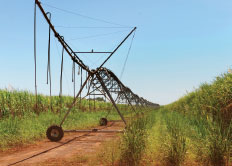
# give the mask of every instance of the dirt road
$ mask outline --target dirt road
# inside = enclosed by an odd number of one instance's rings
[[[95,154],[97,150],[101,147],[102,143],[108,141],[113,140],[118,133],[113,132],[103,133],[94,132],[90,133],[76,133],[66,133],[61,141],[57,142],[51,142],[46,139],[24,148],[19,148],[13,151],[0,152],[0,166],[33,166],[51,165],[55,162],[59,163],[59,161],[70,159],[74,156],[85,156],[83,157],[79,159],[79,165],[89,165],[85,162],[89,156],[90,157]],[[122,130],[124,126],[123,122],[116,121],[112,122],[109,122],[107,126],[103,127],[96,127],[97,129],[101,129],[102,131],[117,130]]]

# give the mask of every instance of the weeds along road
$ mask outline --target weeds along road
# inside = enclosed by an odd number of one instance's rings
[[[102,143],[115,139],[115,138],[119,133],[114,132],[102,133],[93,132],[89,133],[77,132],[79,133],[66,133],[62,140],[58,142],[51,142],[47,139],[43,140],[31,145],[22,148],[18,148],[4,152],[0,152],[0,166],[31,166],[36,165],[34,166],[51,165],[57,165],[61,164],[60,161],[68,160],[73,158],[79,156],[78,165],[88,165],[89,158],[93,156],[98,150],[101,147]],[[112,130],[122,130],[124,126],[124,123],[120,121],[112,121],[114,122],[109,122],[107,126],[103,127],[97,127],[97,129],[102,129],[103,131]],[[81,156],[85,156],[81,160]]]

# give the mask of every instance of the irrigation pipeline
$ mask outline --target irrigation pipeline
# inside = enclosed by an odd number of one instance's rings
[[[114,73],[110,70],[106,68],[102,67],[103,68],[99,68],[98,71],[99,75],[103,78],[104,82],[107,87],[108,91],[112,93],[116,93],[121,101],[123,100],[126,102],[130,102],[132,106],[133,105],[142,105],[155,108],[159,107],[159,104],[157,104],[150,102],[143,98],[138,96],[137,94],[133,93],[131,89],[125,86]],[[95,88],[98,87],[98,91],[104,91],[100,85],[99,79],[93,78],[92,84]]]
[[[48,12],[46,13],[40,3],[39,0],[35,0],[35,7],[38,6],[49,26],[49,40],[50,38],[50,31],[52,31],[64,49],[71,58],[73,62],[73,69],[72,67],[73,72],[74,94],[74,99],[72,104],[66,113],[60,125],[61,126],[70,112],[72,108],[78,100],[78,97],[81,103],[81,94],[84,87],[88,85],[90,79],[92,80],[89,86],[96,90],[93,91],[95,97],[95,91],[97,91],[109,99],[109,100],[113,105],[123,121],[126,125],[126,122],[117,105],[116,106],[116,99],[121,101],[128,104],[135,110],[134,106],[140,106],[144,108],[151,108],[149,107],[156,108],[160,105],[150,102],[134,93],[120,81],[116,75],[110,70],[104,67],[105,64],[121,46],[132,34],[136,30],[135,26],[130,32],[120,43],[112,52],[106,52],[110,54],[97,69],[90,70],[88,66],[85,65],[82,60],[76,55],[81,52],[74,52],[70,46],[66,42],[62,36],[60,36],[51,22],[51,13],[49,19]],[[81,83],[79,91],[75,97],[75,64],[77,64],[80,69],[78,73],[81,72]],[[86,80],[82,82],[82,70],[85,70],[87,74]],[[48,68],[49,74],[51,74],[50,67],[50,52],[48,52],[49,65]],[[114,100],[111,94],[116,94],[117,98]],[[107,53],[105,52],[95,52],[84,52],[87,53]],[[36,20],[35,22],[34,29],[36,34]],[[35,63],[36,61],[36,48],[35,50]],[[62,70],[61,73],[61,77],[60,81],[62,81]],[[36,86],[36,75],[35,76],[35,88]],[[35,10],[35,21],[36,19],[36,8]],[[88,90],[88,95],[92,95],[91,94]],[[50,43],[48,44],[49,48],[50,48]],[[36,68],[36,62],[35,64],[35,70]],[[36,35],[35,36],[35,42],[36,40]],[[132,39],[133,42],[134,35]],[[124,69],[126,67],[123,67],[123,71]],[[62,90],[59,91],[62,92]],[[63,52],[62,55],[63,57]],[[36,73],[36,69],[35,72]]]

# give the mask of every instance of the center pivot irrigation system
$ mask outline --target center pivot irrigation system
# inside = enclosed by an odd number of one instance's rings
[[[121,103],[128,104],[132,109],[136,113],[141,112],[141,108],[146,109],[159,107],[159,105],[148,101],[141,97],[135,94],[119,80],[117,76],[110,70],[104,67],[103,66],[129,37],[136,30],[135,26],[130,32],[112,52],[78,52],[74,51],[67,43],[64,39],[64,37],[59,34],[51,22],[51,13],[45,12],[39,0],[35,0],[34,19],[34,46],[35,68],[35,93],[37,97],[36,69],[36,8],[38,7],[49,26],[48,62],[50,61],[50,34],[51,30],[54,34],[54,35],[59,42],[63,48],[62,53],[61,69],[61,73],[60,77],[61,81],[60,86],[62,86],[62,78],[63,59],[64,49],[70,57],[74,65],[77,64],[81,70],[81,74],[83,69],[87,74],[84,82],[81,81],[81,86],[77,94],[75,96],[75,89],[74,92],[74,98],[72,103],[68,109],[59,125],[55,125],[51,126],[47,129],[47,136],[49,140],[53,141],[57,141],[61,140],[64,134],[62,127],[63,124],[70,112],[77,102],[88,96],[93,95],[102,95],[111,102],[124,123],[127,124],[125,118],[121,113],[116,103]],[[83,62],[78,56],[79,53],[100,53],[109,54],[108,56],[98,68],[90,70]],[[100,125],[107,125],[107,120],[108,112],[107,116],[100,119]],[[85,97],[80,97],[84,87],[87,87],[87,93]],[[48,73],[50,73],[50,64],[48,63]],[[62,92],[62,87],[60,89],[60,95]],[[116,96],[114,100],[114,96]],[[51,89],[50,94],[51,96]],[[98,94],[94,93],[97,92]]]

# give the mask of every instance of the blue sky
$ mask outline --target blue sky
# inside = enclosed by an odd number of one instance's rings
[[[58,26],[79,27],[115,27],[116,25],[106,23],[63,12],[50,7],[45,4],[47,4],[88,16],[131,27],[138,26],[123,77],[122,82],[129,87],[136,93],[151,101],[161,104],[167,104],[176,100],[188,92],[193,90],[198,87],[201,83],[210,82],[217,76],[225,72],[231,66],[232,56],[232,1],[226,0],[219,1],[213,0],[147,0],[143,1],[139,0],[97,0],[42,0],[45,10],[52,12],[52,21],[60,34],[64,36],[74,50],[83,51],[88,51],[92,49],[99,51],[112,51],[123,38],[128,34],[131,29],[127,28],[63,28]],[[1,1],[0,10],[0,19],[1,23],[0,30],[0,46],[1,50],[0,55],[0,88],[4,88],[10,85],[17,89],[33,91],[34,87],[33,33],[33,20],[34,0],[28,0],[18,1],[14,0]],[[48,33],[48,27],[39,10],[37,10],[37,23],[38,89],[39,93],[48,94],[49,88],[46,84],[47,47]],[[61,47],[52,35],[52,46],[51,50],[52,62],[52,78],[53,86],[52,91],[54,95],[59,94],[59,80]],[[129,48],[131,37],[125,43],[106,65],[110,69],[119,76]],[[72,64],[67,54],[65,60],[64,94],[72,94],[71,71]],[[80,55],[84,62],[94,69],[106,56],[99,55]],[[103,33],[108,35],[99,36]]]

